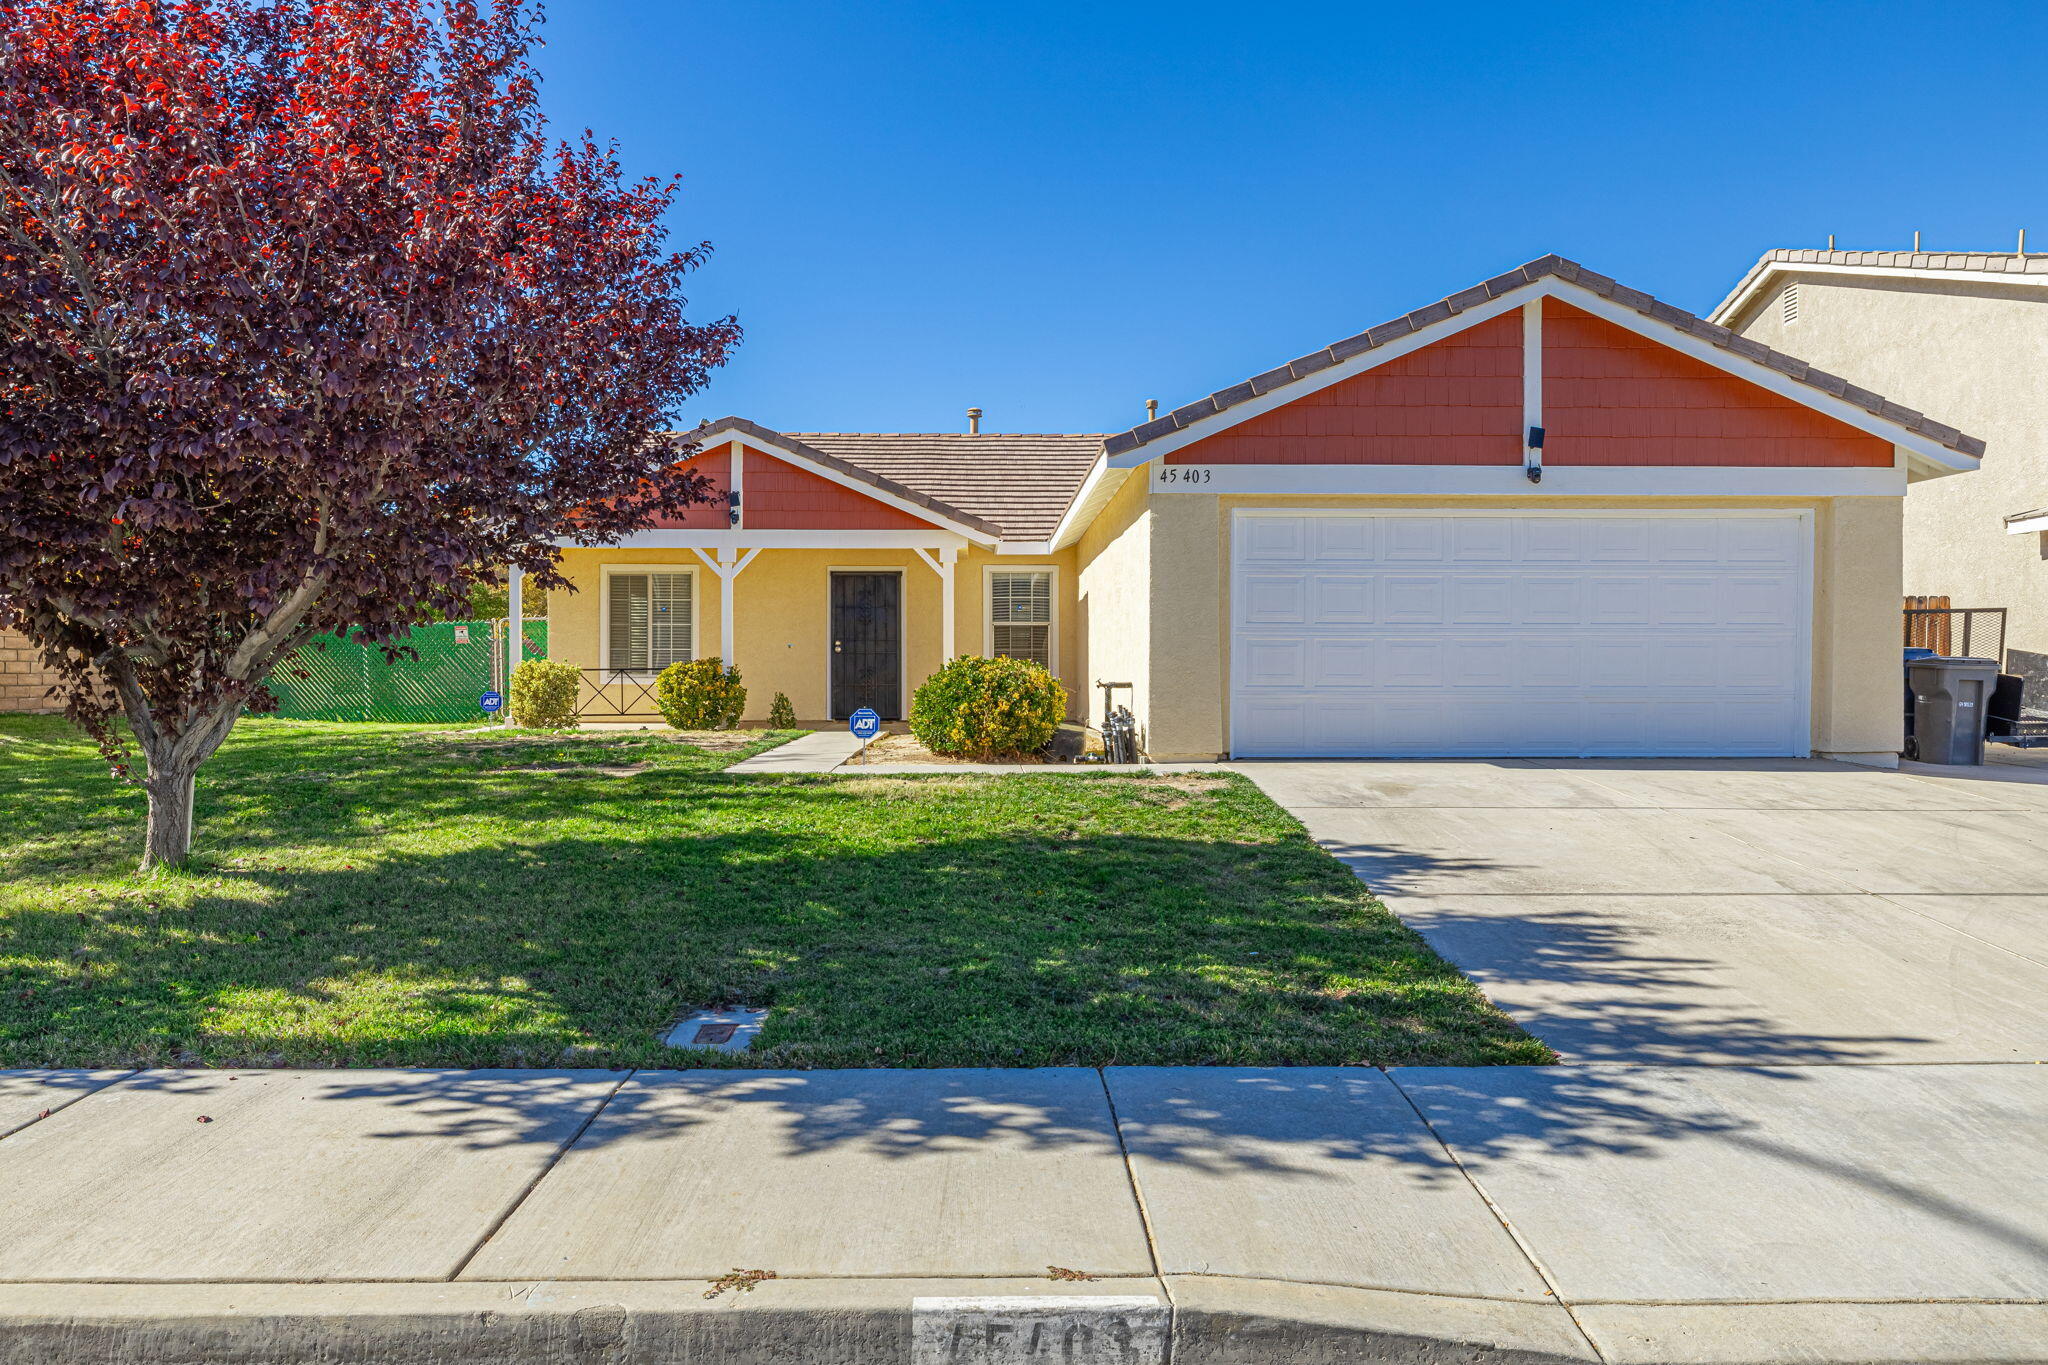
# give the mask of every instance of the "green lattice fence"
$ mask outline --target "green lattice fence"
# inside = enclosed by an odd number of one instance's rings
[[[379,648],[357,644],[337,635],[319,636],[273,673],[267,686],[279,698],[279,716],[309,720],[444,721],[484,719],[477,700],[485,690],[503,690],[502,637],[494,641],[493,621],[471,621],[415,626],[406,641],[419,657],[388,664]],[[525,622],[525,657],[546,657],[548,624],[542,619]]]

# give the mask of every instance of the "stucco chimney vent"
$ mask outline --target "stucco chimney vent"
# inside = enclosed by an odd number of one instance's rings
[[[981,407],[970,407],[967,412],[969,434],[979,434],[982,411]]]

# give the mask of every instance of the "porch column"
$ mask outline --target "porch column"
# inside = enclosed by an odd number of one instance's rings
[[[509,696],[513,672],[521,662],[523,650],[523,570],[516,566],[508,566],[508,617],[506,677],[506,691]],[[513,723],[509,705],[501,708],[502,723],[508,727]]]
[[[719,547],[715,559],[701,548],[693,548],[693,553],[719,578],[721,610],[721,660],[726,668],[734,667],[735,635],[734,581],[761,551],[759,546],[742,554],[734,547]]]
[[[735,593],[734,588],[734,550],[722,547],[718,552],[721,607],[721,658],[725,667],[734,667],[735,633],[734,608]]]
[[[956,653],[956,618],[955,571],[958,553],[957,547],[943,546],[933,553],[920,548],[915,551],[940,577],[942,622],[941,626],[942,664],[952,660]]]

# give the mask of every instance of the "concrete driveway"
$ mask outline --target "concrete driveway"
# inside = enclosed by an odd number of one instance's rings
[[[1897,772],[1810,761],[1563,760],[1266,762],[1238,764],[1490,996],[1570,1062],[1705,1063],[2028,1062],[2048,1061],[2048,768],[2012,753],[1977,770],[1912,765]]]

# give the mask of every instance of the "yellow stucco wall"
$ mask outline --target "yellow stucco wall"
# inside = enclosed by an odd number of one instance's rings
[[[1149,635],[1151,566],[1151,525],[1143,471],[1129,480],[1083,532],[1073,550],[1077,565],[1077,634],[1088,687],[1083,714],[1098,728],[1102,722],[1102,697],[1091,685],[1100,679],[1133,683],[1136,697],[1118,692],[1118,705],[1129,705],[1140,720],[1150,713],[1151,696]]]
[[[917,685],[942,662],[941,587],[939,575],[912,551],[802,550],[764,549],[734,581],[734,659],[749,692],[745,720],[764,721],[776,691],[787,693],[800,721],[823,724],[828,714],[829,576],[834,569],[900,570],[903,583],[905,708]],[[598,549],[563,550],[562,571],[578,591],[549,594],[550,658],[600,668],[602,581],[604,566],[650,567],[695,573],[696,658],[718,655],[722,647],[720,579],[690,551]],[[963,655],[986,652],[986,568],[1054,568],[1054,670],[1068,689],[1072,714],[1085,704],[1083,657],[1078,635],[1073,550],[1046,556],[997,556],[973,547],[962,551],[956,569],[955,650]],[[632,718],[652,715],[642,702]]]
[[[1119,514],[1096,545],[1083,538],[1083,592],[1117,590],[1125,601],[1142,597],[1150,614],[1141,631],[1092,609],[1087,613],[1095,651],[1129,649],[1142,638],[1149,658],[1126,667],[1149,681],[1138,710],[1149,755],[1163,761],[1215,758],[1228,752],[1231,512],[1238,508],[1344,507],[1357,509],[1443,507],[1451,500],[1437,497],[1248,497],[1176,492],[1150,495],[1135,478],[1111,510]],[[1814,550],[1812,735],[1814,752],[1881,760],[1899,748],[1901,701],[1899,666],[1900,499],[1892,496],[1827,499],[1733,498],[1598,499],[1529,497],[1456,499],[1456,507],[1624,511],[1634,508],[1802,508],[1813,513]],[[1149,574],[1126,561],[1149,558]]]

